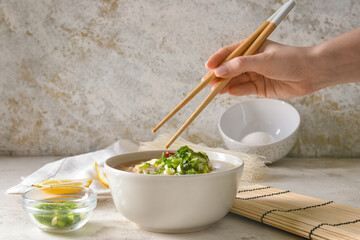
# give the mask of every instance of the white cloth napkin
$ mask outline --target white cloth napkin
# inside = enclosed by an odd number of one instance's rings
[[[24,178],[21,183],[7,190],[6,193],[10,194],[23,193],[31,189],[31,185],[36,184],[49,179],[73,179],[92,178],[93,180],[91,186],[99,195],[106,195],[110,193],[109,188],[99,181],[95,167],[95,162],[97,162],[101,167],[105,161],[112,156],[127,152],[133,152],[138,150],[138,145],[127,140],[122,139],[116,142],[107,148],[97,151],[75,156],[64,158],[47,164],[42,167],[30,175]]]
[[[45,165],[32,174],[24,178],[21,183],[7,190],[7,193],[11,194],[18,193],[23,193],[32,188],[31,185],[36,184],[49,179],[73,179],[92,178],[93,180],[90,187],[96,191],[98,195],[109,195],[110,191],[109,188],[99,181],[95,167],[95,161],[102,167],[105,160],[116,155],[128,152],[143,151],[147,150],[164,149],[165,144],[171,139],[172,134],[166,133],[157,136],[153,141],[140,143],[140,146],[127,140],[119,140],[105,149],[80,155],[64,158],[60,160],[49,163]],[[227,150],[220,148],[210,148],[202,144],[194,144],[180,137],[172,144],[172,148],[176,149],[183,145],[187,145],[197,151],[215,151],[235,155],[241,158],[244,162],[244,170],[242,176],[242,181],[253,181],[259,179],[264,173],[265,169],[265,165],[260,156],[251,155]]]

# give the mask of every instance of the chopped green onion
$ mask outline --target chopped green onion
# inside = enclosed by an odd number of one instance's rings
[[[163,152],[160,159],[154,159],[147,161],[135,166],[135,172],[159,175],[172,175],[195,174],[208,173],[212,171],[212,166],[207,155],[203,151],[196,152],[191,149],[187,146],[181,146],[175,153],[171,152]]]

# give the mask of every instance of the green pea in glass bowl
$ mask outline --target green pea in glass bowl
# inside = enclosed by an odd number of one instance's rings
[[[64,187],[51,187],[47,188],[33,189],[23,194],[23,208],[28,214],[32,222],[42,230],[48,232],[61,233],[73,231],[78,229],[85,225],[91,216],[93,210],[97,204],[97,195],[92,189],[83,187],[69,187],[69,189],[64,189]]]

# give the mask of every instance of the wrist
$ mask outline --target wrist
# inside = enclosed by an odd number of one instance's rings
[[[331,85],[335,85],[337,83],[331,83],[334,81],[333,76],[331,76],[329,69],[331,63],[326,55],[326,51],[323,45],[321,44],[310,47],[307,48],[308,66],[308,73],[307,75],[311,82],[312,83],[313,91],[316,91]]]

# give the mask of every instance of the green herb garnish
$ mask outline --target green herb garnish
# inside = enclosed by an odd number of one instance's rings
[[[202,151],[196,152],[191,149],[187,146],[182,146],[175,152],[171,152],[169,151],[162,153],[162,157],[158,159],[154,159],[147,161],[135,166],[134,171],[140,173],[150,174],[165,175],[174,175],[195,174],[208,173],[212,171],[212,165],[210,164],[208,156]]]
[[[70,227],[75,225],[85,218],[88,213],[72,213],[71,211],[80,207],[74,202],[57,202],[51,203],[41,204],[35,207],[42,210],[49,211],[48,213],[34,214],[34,218],[40,223],[49,227],[59,228],[63,228]]]

